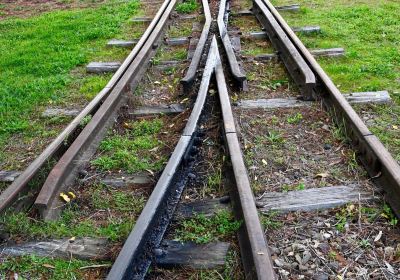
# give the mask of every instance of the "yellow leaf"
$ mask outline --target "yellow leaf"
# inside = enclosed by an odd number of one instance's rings
[[[69,196],[63,193],[60,193],[60,198],[66,202],[69,203],[70,202],[70,198],[68,197]]]
[[[392,128],[396,130],[398,129],[398,126],[396,125],[392,125]]]
[[[75,241],[76,237],[72,237],[69,239],[69,243],[70,241],[71,243]]]
[[[188,101],[189,99],[190,98],[185,98],[179,103],[184,103]]]
[[[75,199],[76,197],[76,195],[72,192],[68,192],[68,196],[72,199]]]
[[[267,161],[264,159],[262,159],[262,163],[266,166],[268,165]]]

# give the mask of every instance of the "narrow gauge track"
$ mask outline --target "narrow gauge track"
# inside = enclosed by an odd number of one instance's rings
[[[107,279],[143,279],[167,228],[186,182],[201,134],[198,127],[204,107],[211,78],[215,75],[223,119],[224,135],[228,149],[234,175],[236,188],[232,193],[232,199],[238,219],[243,222],[239,232],[239,240],[246,279],[275,279],[276,277],[252,193],[237,134],[234,118],[229,100],[228,89],[218,49],[216,38],[213,36],[198,92],[197,98],[186,126],[157,184],[111,270]],[[54,219],[60,210],[58,206],[57,194],[70,184],[75,178],[82,160],[90,158],[119,108],[126,101],[124,93],[135,88],[146,68],[142,67],[154,53],[154,46],[160,38],[169,16],[175,5],[175,0],[166,0],[139,42],[106,87],[23,173],[0,197],[0,210],[4,211],[29,189],[29,183],[51,158],[61,158],[49,174],[35,204],[39,208],[44,219]],[[338,123],[344,121],[354,146],[373,181],[383,189],[390,204],[396,215],[400,216],[399,200],[400,190],[400,167],[381,143],[368,129],[316,61],[268,0],[253,0],[253,13],[265,28],[272,43],[279,53],[289,73],[300,89],[304,100],[322,100],[327,110],[331,111]],[[206,17],[206,23],[190,67],[182,83],[187,91],[193,83],[197,67],[199,66],[211,25],[211,17],[208,10],[208,2],[203,0]],[[227,55],[232,76],[242,83],[245,79],[238,66],[229,43],[224,18],[226,3],[222,1],[218,21],[219,32]],[[79,134],[77,130],[80,122],[88,114],[94,117]],[[65,142],[73,143],[65,146]]]

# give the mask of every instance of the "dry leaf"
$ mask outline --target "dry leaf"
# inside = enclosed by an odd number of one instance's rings
[[[376,242],[380,240],[382,236],[382,231],[379,231],[379,232],[376,237],[375,236],[374,242]]]
[[[390,273],[395,274],[394,268],[387,262],[385,260],[384,262],[387,268]]]
[[[41,266],[51,269],[55,269],[55,266],[48,264],[46,264],[46,263]]]
[[[184,103],[188,101],[189,99],[190,98],[185,98],[179,103]]]
[[[71,243],[75,241],[76,239],[76,237],[72,237],[69,239],[69,243],[70,241]]]
[[[266,166],[268,165],[267,161],[264,159],[262,159],[262,163]]]
[[[152,170],[148,169],[145,170],[147,171],[153,176],[154,176],[154,172]]]
[[[329,174],[327,173],[320,173],[318,174],[317,175],[316,173],[315,178],[325,178],[329,176]]]

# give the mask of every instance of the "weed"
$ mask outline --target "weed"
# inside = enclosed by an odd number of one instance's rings
[[[292,124],[297,124],[303,119],[303,115],[299,112],[299,113],[294,114],[296,115],[292,115],[288,117],[287,118],[287,123]]]
[[[177,5],[176,7],[176,11],[179,13],[186,13],[186,14],[190,13],[194,11],[198,8],[198,4],[196,0],[188,0],[184,2]]]
[[[91,161],[91,163],[98,168],[105,171],[112,170],[125,170],[130,173],[146,170],[160,170],[165,160],[164,158],[158,158],[150,151],[163,143],[157,140],[156,135],[160,130],[163,123],[159,118],[151,121],[145,120],[125,124],[129,131],[124,135],[113,135],[103,140],[100,144],[99,150],[106,153]]]
[[[279,213],[276,211],[270,211],[267,213],[263,213],[260,218],[262,224],[265,228],[267,230],[278,229],[282,227],[283,223],[280,221],[276,219],[276,218]]]
[[[219,192],[221,191],[222,183],[222,170],[221,166],[217,166],[215,171],[210,174],[207,178],[207,185],[205,189],[208,191],[213,192],[217,191]]]
[[[241,221],[236,221],[231,213],[225,210],[217,212],[213,217],[207,217],[201,214],[196,214],[193,218],[185,220],[180,224],[176,230],[176,239],[182,241],[192,241],[196,243],[208,243],[212,241],[218,240],[222,240],[229,237],[238,230],[241,224]]]
[[[94,263],[92,262],[73,259],[67,260],[62,260],[45,257],[39,257],[31,255],[12,258],[7,258],[0,263],[0,275],[7,275],[11,272],[15,272],[18,273],[18,277],[22,279],[52,279],[56,280],[60,279],[84,279],[84,271],[80,270],[81,267],[96,264],[102,264],[99,262]]]
[[[80,122],[80,126],[83,127],[84,127],[91,121],[92,117],[91,115],[88,115],[84,117]]]
[[[261,82],[261,86],[264,90],[265,89],[275,90],[281,87],[286,84],[288,84],[288,80],[280,79],[276,80],[273,80],[269,81],[269,80]]]
[[[296,190],[304,190],[305,188],[305,184],[302,182],[301,182],[296,186]]]
[[[185,60],[187,56],[187,50],[179,50],[175,52],[174,55],[174,59],[177,60]]]
[[[130,215],[138,215],[144,206],[145,202],[144,197],[130,192],[129,193],[113,190],[108,190],[101,186],[99,186],[93,190],[93,194],[91,198],[93,207],[100,210],[108,209],[115,210],[121,212],[129,212]]]
[[[350,158],[349,158],[347,162],[348,168],[349,171],[353,171],[357,170],[358,166],[358,164],[356,154],[355,152],[351,152]]]
[[[6,232],[10,234],[11,238],[17,238],[20,236],[28,236],[31,238],[45,239],[52,238],[65,238],[66,236],[85,237],[105,237],[113,241],[117,241],[122,240],[127,237],[134,224],[135,217],[129,215],[123,219],[114,220],[110,219],[108,223],[97,226],[92,219],[81,218],[77,219],[82,213],[75,205],[72,205],[64,210],[60,219],[56,221],[45,222],[32,219],[25,213],[10,213],[5,216],[2,221]]]
[[[390,225],[395,226],[398,224],[398,220],[392,210],[389,205],[385,203],[382,210],[381,216],[387,219],[388,220]]]
[[[328,257],[329,259],[334,260],[336,259],[337,255],[337,253],[336,252],[331,250],[330,252],[329,250]]]
[[[366,239],[362,239],[362,241],[361,239],[359,243],[360,247],[361,247],[365,249],[366,248],[371,247],[371,246],[370,242]]]
[[[335,216],[337,220],[337,222],[335,225],[336,229],[341,232],[345,230],[347,222],[348,219],[352,219],[354,216],[355,210],[355,206],[352,204],[350,204],[345,207],[341,208],[339,212],[337,212]]]
[[[284,143],[285,140],[284,139],[280,133],[275,131],[270,130],[269,132],[268,130],[267,140],[272,144],[280,144]]]

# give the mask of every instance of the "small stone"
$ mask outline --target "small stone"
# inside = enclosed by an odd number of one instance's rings
[[[311,255],[309,251],[305,251],[303,254],[303,256],[302,263],[305,264],[310,260],[312,256]]]
[[[306,265],[299,265],[299,270],[302,271],[307,271],[308,270],[308,266]]]
[[[302,244],[297,243],[293,243],[295,244],[292,244],[292,247],[293,251],[304,251],[306,248],[306,246]]]
[[[286,255],[289,256],[294,256],[294,252],[292,251],[291,251]]]
[[[279,272],[281,275],[282,276],[288,276],[289,274],[289,272],[283,269],[280,269]]]
[[[323,129],[327,131],[330,131],[329,126],[325,124],[322,126],[322,130]]]
[[[332,147],[332,145],[327,143],[324,144],[324,149],[326,150],[330,150]]]
[[[331,234],[327,233],[324,233],[323,236],[325,239],[330,239],[331,238]]]
[[[329,244],[325,243],[320,243],[322,244],[319,244],[318,248],[320,249],[322,253],[326,254],[329,253],[330,249],[330,248]]]
[[[274,260],[275,265],[279,267],[281,267],[285,264],[284,263],[281,259],[278,258]]]
[[[339,268],[339,264],[336,262],[331,262],[327,264],[329,268],[330,268],[334,271],[337,272]]]
[[[293,267],[291,263],[285,262],[284,261],[283,268],[287,270],[291,270]]]
[[[299,264],[300,266],[302,263],[302,259],[299,254],[296,254],[295,257],[296,260]]]
[[[311,279],[316,280],[327,280],[329,279],[328,275],[324,274],[325,273],[321,273],[319,274],[313,275],[315,276]]]
[[[189,173],[188,176],[190,179],[195,179],[196,177],[196,175],[192,173]]]
[[[282,251],[285,251],[283,252],[287,254],[292,251],[292,247],[287,247]]]
[[[297,268],[299,264],[296,262],[292,262],[290,265],[292,269],[296,269]]]
[[[273,254],[280,255],[281,253],[280,249],[276,247],[270,246],[269,245],[270,252]]]

